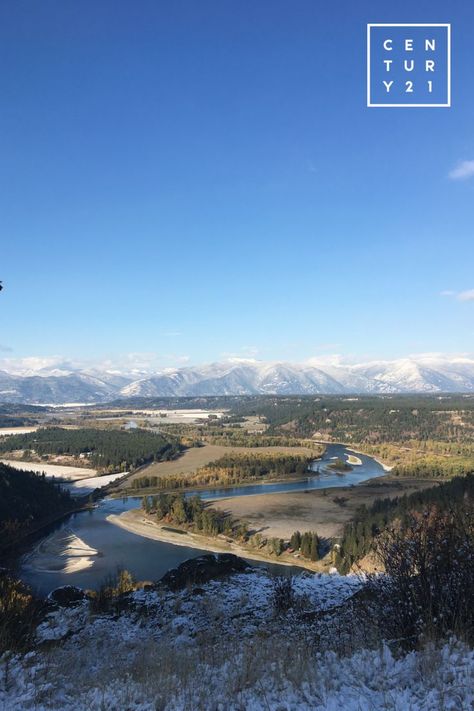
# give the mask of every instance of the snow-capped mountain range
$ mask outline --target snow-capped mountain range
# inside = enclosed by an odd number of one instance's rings
[[[118,398],[176,396],[212,396],[258,394],[296,395],[301,394],[345,394],[474,392],[474,357],[419,356],[389,361],[376,361],[354,364],[315,362],[299,364],[233,359],[206,365],[163,370],[159,372],[103,370],[92,369],[76,370],[59,367],[38,370],[33,373],[24,373],[0,371],[0,402],[35,404],[102,403]]]

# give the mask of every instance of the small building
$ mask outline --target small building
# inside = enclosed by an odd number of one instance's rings
[[[123,428],[123,429],[127,430],[131,430],[138,429],[138,425],[135,420],[131,420],[125,424]]]

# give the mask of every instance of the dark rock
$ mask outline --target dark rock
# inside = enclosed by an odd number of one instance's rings
[[[83,600],[87,597],[85,592],[81,589],[77,587],[68,585],[53,590],[49,595],[49,600],[61,606],[68,606],[74,604]]]
[[[236,555],[224,553],[222,554],[212,554],[200,556],[186,561],[176,568],[169,571],[160,579],[160,584],[171,590],[178,590],[183,588],[190,584],[195,585],[202,584],[216,578],[234,573],[243,572],[251,567],[246,561]]]

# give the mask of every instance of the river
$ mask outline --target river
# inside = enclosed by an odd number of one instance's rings
[[[188,559],[209,552],[148,539],[126,531],[107,521],[107,516],[112,513],[117,514],[139,506],[140,499],[131,497],[124,499],[105,498],[91,511],[76,513],[50,530],[20,561],[19,574],[38,594],[44,595],[60,585],[70,584],[85,588],[96,588],[109,576],[114,575],[119,568],[126,568],[138,580],[157,580],[168,571]],[[289,492],[353,485],[384,474],[384,468],[372,458],[362,454],[357,455],[361,463],[345,474],[338,474],[326,467],[337,457],[346,460],[351,453],[342,445],[328,445],[322,458],[312,464],[313,474],[302,480],[251,485],[224,489],[212,489],[198,492],[202,498],[208,500],[266,493]],[[271,566],[284,572],[302,572],[301,568],[291,568],[275,565]]]

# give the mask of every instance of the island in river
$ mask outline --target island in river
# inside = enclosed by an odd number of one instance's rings
[[[329,465],[328,463],[328,468],[337,472],[346,473],[352,471],[352,467],[350,463],[339,457],[336,457]],[[348,455],[351,456],[353,455]]]

